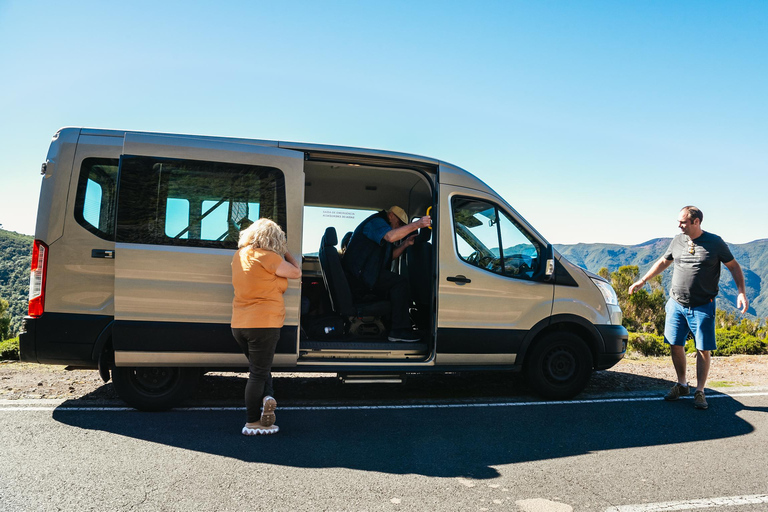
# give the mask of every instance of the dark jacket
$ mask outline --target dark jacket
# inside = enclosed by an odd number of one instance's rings
[[[372,215],[362,222],[354,231],[343,257],[342,264],[347,275],[370,290],[376,282],[381,271],[388,267],[392,254],[392,244],[381,238],[378,243],[369,237],[372,232],[384,234],[391,229],[386,211],[382,211]]]

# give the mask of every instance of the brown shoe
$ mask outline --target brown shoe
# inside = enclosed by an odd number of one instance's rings
[[[689,386],[684,386],[678,383],[676,383],[670,390],[664,398],[665,400],[670,401],[678,400],[681,396],[685,396],[689,395],[690,391]]]
[[[264,427],[269,427],[273,425],[276,420],[275,410],[277,405],[275,399],[271,396],[265,396],[263,400],[263,406],[261,415],[259,423]]]
[[[694,394],[694,407],[697,409],[701,409],[703,410],[708,408],[708,404],[706,400],[704,392],[697,390]]]

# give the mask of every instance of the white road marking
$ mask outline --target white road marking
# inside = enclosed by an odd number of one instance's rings
[[[676,501],[646,504],[627,505],[608,508],[605,512],[664,512],[712,508],[733,507],[752,504],[761,504],[768,503],[768,495],[747,495],[743,496],[720,497],[685,501]]]
[[[663,397],[654,396],[652,397],[634,397],[555,401],[502,402],[488,403],[400,404],[372,405],[287,406],[277,407],[281,411],[344,411],[367,410],[403,410],[472,408],[515,407],[565,405],[599,404],[604,403],[652,402],[663,401]],[[5,399],[0,401],[0,411],[103,411],[107,412],[126,411],[136,411],[132,408],[123,406],[92,406],[62,405],[70,400],[48,400],[38,399],[16,400]],[[239,411],[246,410],[244,406],[209,406],[173,408],[174,411]],[[768,396],[768,390],[763,391],[726,394],[708,395],[707,399],[750,397],[759,396]],[[692,400],[692,397],[684,397],[680,400]],[[42,401],[45,405],[36,405]]]

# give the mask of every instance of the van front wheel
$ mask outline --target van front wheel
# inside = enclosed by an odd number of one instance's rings
[[[160,411],[169,409],[193,393],[201,377],[201,371],[195,368],[155,367],[118,367],[112,366],[112,378],[116,392],[127,404],[137,409],[145,411]]]
[[[573,334],[565,332],[556,332],[547,335],[533,345],[526,363],[526,370],[528,381],[535,391],[542,396],[549,399],[569,399],[576,395],[584,389],[591,376],[592,366],[592,357],[589,349],[582,339]]]

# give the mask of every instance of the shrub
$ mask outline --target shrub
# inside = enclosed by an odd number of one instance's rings
[[[19,338],[17,337],[0,342],[0,360],[19,360]]]
[[[768,344],[754,336],[740,331],[725,329],[716,329],[716,339],[718,348],[712,354],[716,356],[725,356],[739,354],[751,354],[751,355],[768,353]]]
[[[670,348],[668,344],[664,342],[664,336],[648,333],[636,333],[630,332],[628,342],[628,350],[638,352],[645,356],[659,356],[670,355]]]

